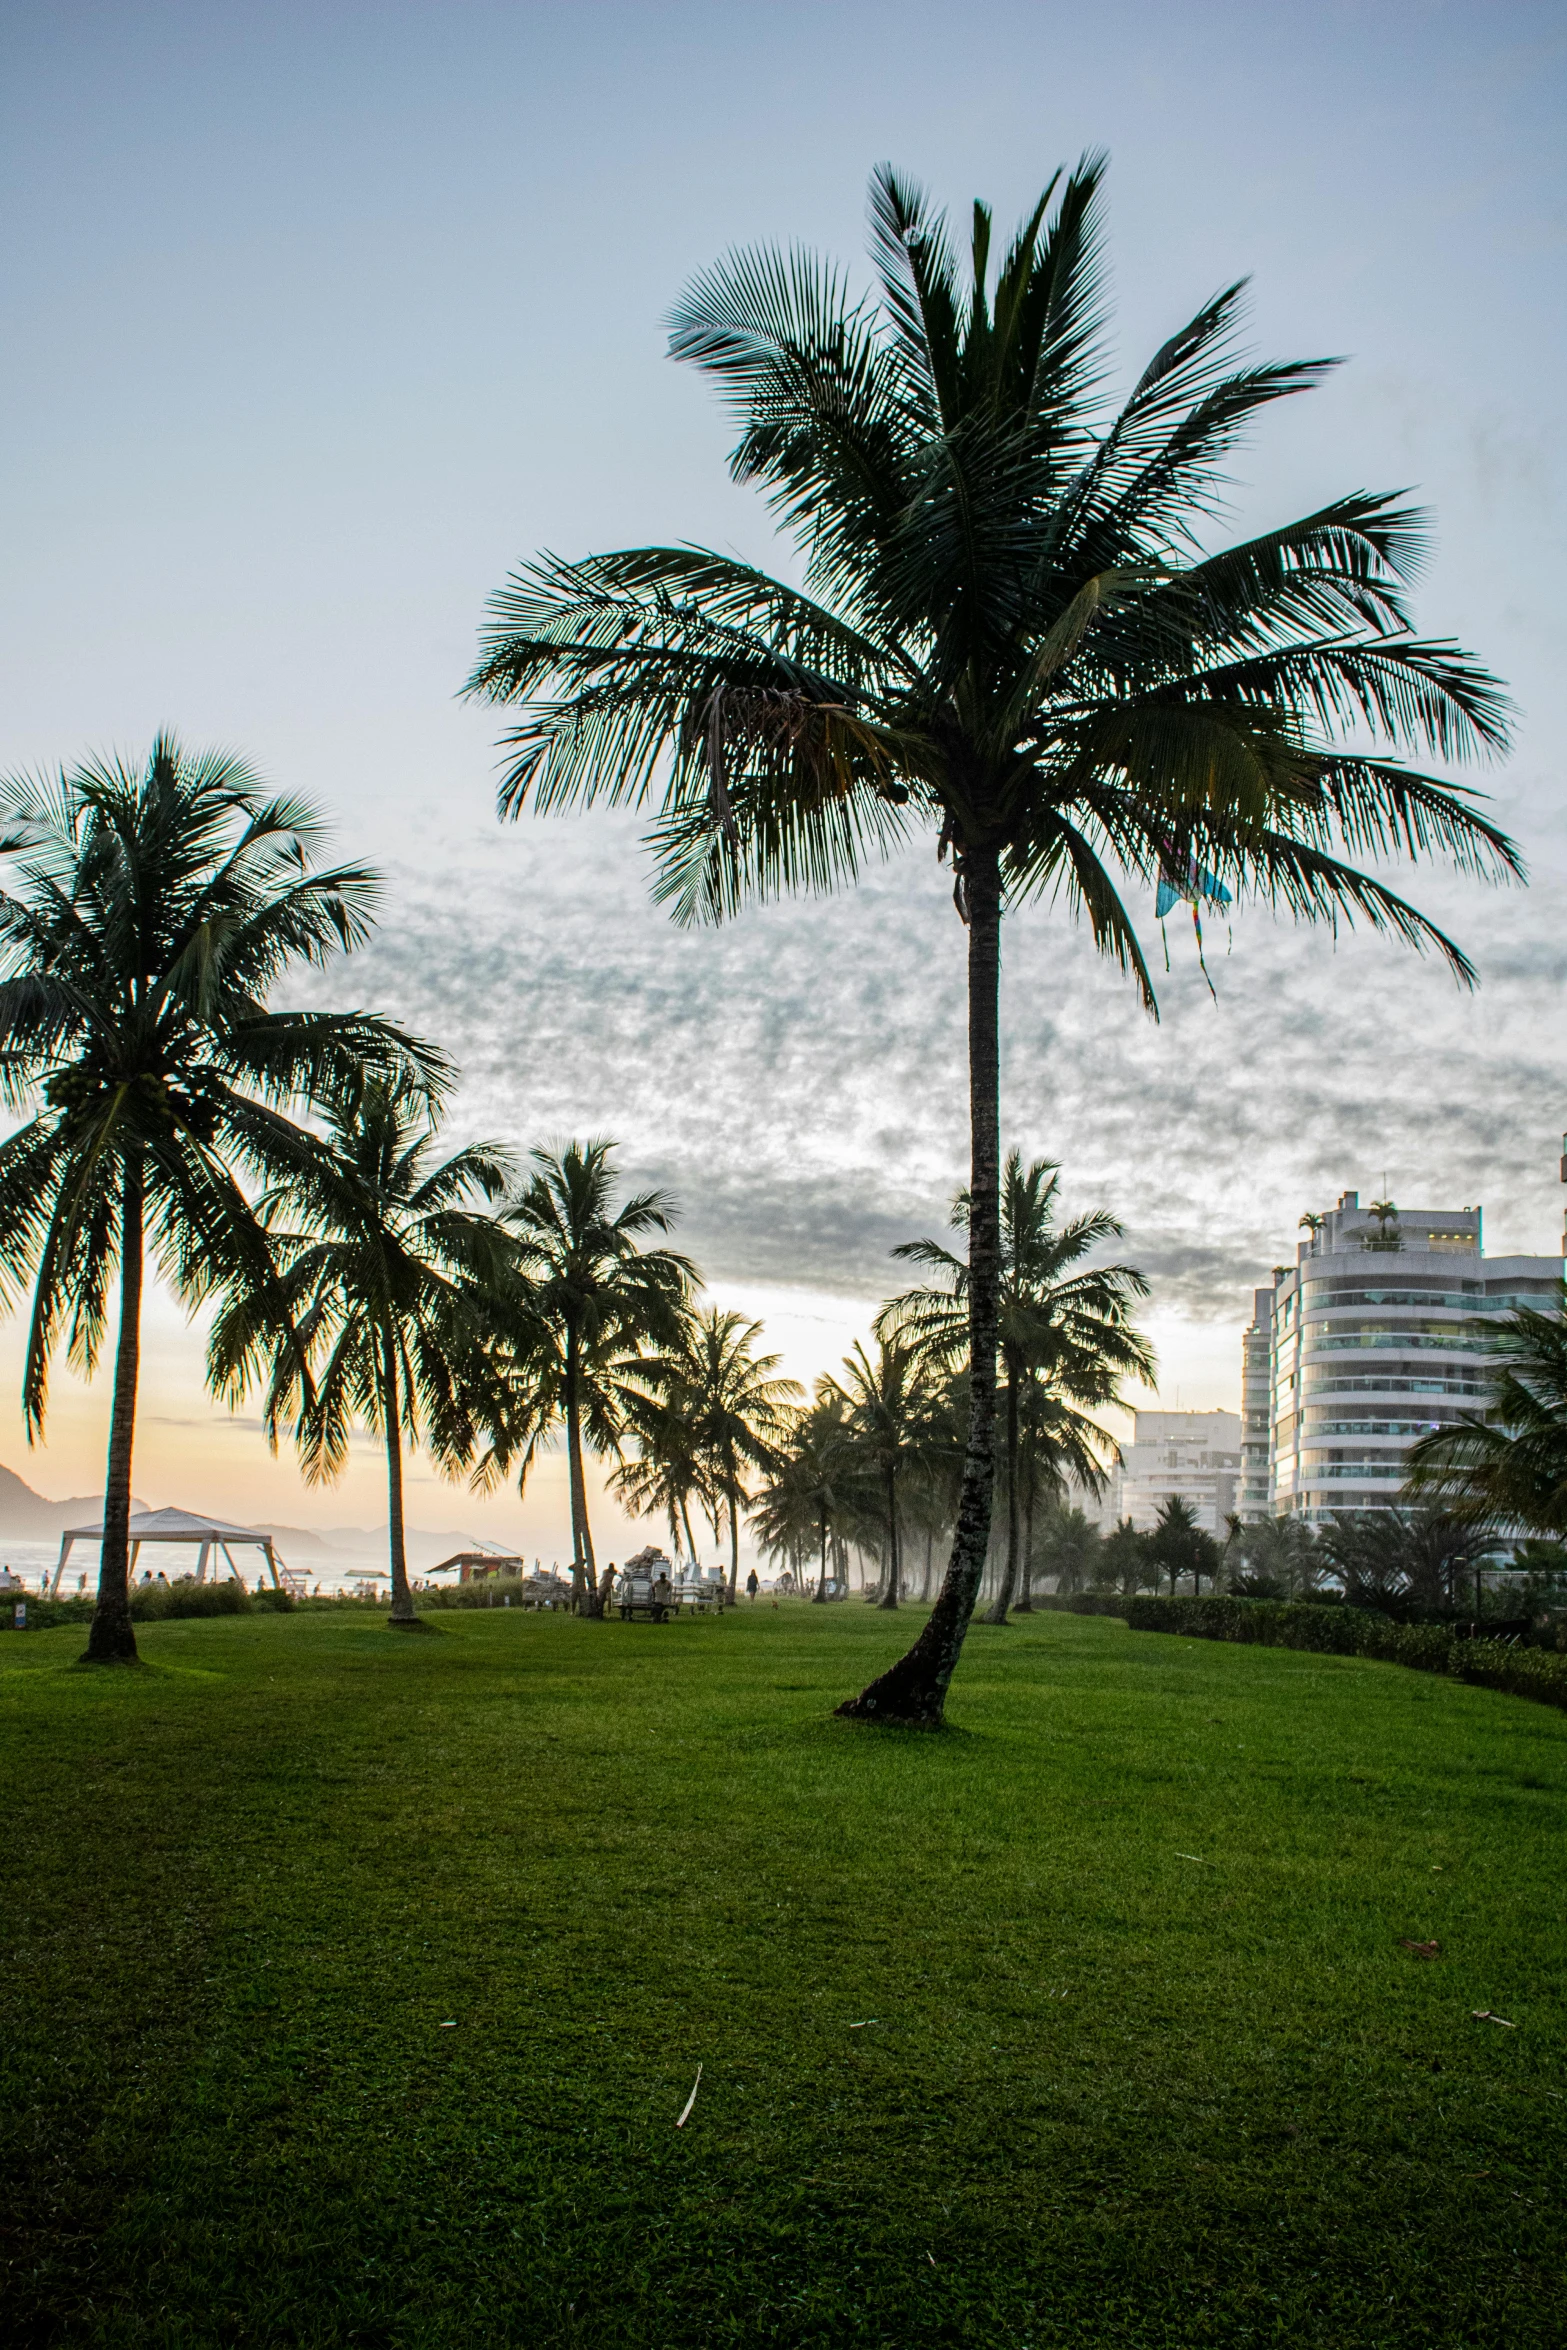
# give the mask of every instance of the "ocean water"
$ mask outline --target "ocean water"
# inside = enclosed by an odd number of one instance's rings
[[[301,1558],[297,1563],[311,1591],[350,1592],[369,1579],[380,1590],[389,1582],[385,1556],[344,1553],[330,1559]],[[59,1544],[0,1540],[0,1564],[22,1583],[27,1593],[42,1593],[52,1581],[59,1555]],[[137,1581],[149,1571],[155,1579],[160,1570],[171,1578],[196,1572],[196,1546],[159,1545],[142,1553],[137,1565]],[[96,1543],[79,1543],[73,1546],[60,1596],[91,1595],[96,1585],[98,1558]],[[268,1580],[261,1553],[241,1550],[235,1556],[247,1584],[253,1589],[258,1575]],[[228,1572],[219,1559],[218,1572]]]

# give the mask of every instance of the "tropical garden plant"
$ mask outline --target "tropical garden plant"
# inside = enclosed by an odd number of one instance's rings
[[[115,1276],[119,1304],[97,1601],[85,1656],[92,1662],[133,1661],[137,1652],[128,1609],[129,1521],[146,1257],[191,1312],[215,1299],[236,1300],[287,1354],[292,1344],[277,1270],[250,1191],[288,1179],[308,1163],[313,1145],[295,1113],[330,1096],[355,1066],[440,1068],[435,1056],[372,1016],[274,1009],[271,991],[294,965],[320,965],[366,939],[378,885],[365,866],[318,866],[323,821],[305,801],[270,793],[246,764],[224,753],[190,753],[164,734],[140,768],[115,760],[0,784],[0,852],[10,875],[0,898],[0,1074],[8,1107],[34,1112],[0,1147],[0,1269],[8,1289],[33,1283],[22,1400],[30,1439],[44,1428],[51,1358],[63,1338],[72,1364],[90,1375],[103,1349]]]
[[[1456,1519],[1550,1538],[1567,1536],[1567,1288],[1564,1284],[1551,1312],[1522,1307],[1498,1322],[1489,1340],[1488,1395],[1483,1412],[1461,1414],[1453,1424],[1436,1428],[1414,1444],[1406,1456],[1407,1491],[1414,1500],[1442,1503]]]
[[[1055,1576],[1057,1593],[1068,1594],[1089,1588],[1098,1579],[1104,1550],[1104,1539],[1100,1528],[1089,1520],[1079,1507],[1056,1505],[1048,1509],[1041,1529],[1037,1564],[1044,1573]]]
[[[988,209],[976,204],[966,265],[922,191],[887,167],[871,181],[874,298],[856,296],[839,270],[797,250],[733,254],[690,285],[675,311],[672,351],[716,379],[736,423],[733,476],[761,488],[804,559],[800,586],[709,548],[653,545],[571,560],[538,556],[493,598],[469,692],[511,710],[501,812],[654,802],[655,894],[684,921],[725,919],[752,897],[841,886],[917,832],[951,863],[969,980],[970,1426],[964,1486],[948,1571],[932,1614],[908,1655],[842,1709],[861,1718],[937,1724],[979,1588],[990,1533],[1000,1267],[998,992],[1003,911],[1041,900],[1077,913],[1152,1010],[1154,987],[1122,888],[1155,884],[1197,905],[1251,897],[1310,923],[1367,922],[1473,976],[1461,950],[1356,858],[1448,856],[1466,872],[1516,873],[1517,854],[1464,790],[1387,754],[1413,750],[1453,761],[1503,748],[1507,719],[1496,682],[1456,648],[1413,633],[1406,592],[1423,544],[1418,516],[1395,498],[1355,491],[1235,546],[1206,545],[1232,448],[1260,409],[1318,385],[1331,362],[1248,363],[1235,348],[1243,288],[1227,287],[1168,338],[1118,406],[1109,396],[1100,158],[1052,182],[999,258]]]
[[[1452,1614],[1472,1601],[1477,1614],[1481,1611],[1484,1572],[1499,1550],[1498,1537],[1490,1527],[1426,1502],[1412,1506],[1337,1513],[1318,1530],[1318,1551],[1349,1603],[1401,1614],[1413,1610]]]
[[[512,1341],[530,1303],[515,1278],[512,1243],[489,1209],[515,1177],[509,1156],[495,1144],[469,1144],[441,1157],[434,1105],[427,1087],[360,1072],[326,1106],[323,1136],[260,1203],[282,1279],[287,1336],[283,1344],[246,1294],[232,1296],[213,1323],[208,1366],[215,1387],[237,1403],[255,1383],[265,1381],[264,1425],[274,1448],[282,1428],[292,1432],[308,1482],[332,1481],[342,1472],[356,1424],[379,1432],[386,1455],[392,1624],[406,1627],[417,1620],[406,1568],[403,1444],[421,1446],[447,1475],[468,1467],[504,1404],[494,1358],[502,1336]]]

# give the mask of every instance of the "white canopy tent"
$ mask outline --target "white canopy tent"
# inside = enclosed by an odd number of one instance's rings
[[[259,1530],[245,1528],[175,1508],[133,1513],[129,1521],[130,1569],[134,1577],[139,1551],[146,1544],[179,1544],[196,1547],[198,1554],[196,1581],[205,1581],[213,1552],[221,1552],[231,1575],[240,1579],[232,1555],[232,1548],[254,1547],[264,1554],[274,1587],[282,1587],[277,1556],[270,1536]],[[71,1549],[77,1541],[102,1541],[103,1524],[64,1531],[60,1555],[49,1593],[57,1596]]]

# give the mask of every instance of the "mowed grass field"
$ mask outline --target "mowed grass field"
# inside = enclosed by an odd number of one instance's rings
[[[448,1612],[428,1637],[394,1636],[377,1616],[263,1616],[144,1627],[140,1673],[72,1671],[80,1630],[0,1637],[5,2042],[0,2145],[6,2342],[130,2345],[987,2345],[1559,2346],[1563,2339],[1567,1718],[1389,1666],[1132,1634],[1121,1623],[1050,1615],[971,1635],[945,1736],[879,1733],[827,1717],[915,1628],[852,1603],[654,1627]]]

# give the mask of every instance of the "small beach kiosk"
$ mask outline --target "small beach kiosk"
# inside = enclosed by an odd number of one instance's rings
[[[130,1572],[133,1579],[143,1546],[176,1544],[197,1549],[196,1581],[206,1581],[210,1562],[214,1580],[219,1579],[213,1554],[221,1554],[233,1579],[242,1580],[232,1555],[234,1549],[252,1548],[263,1553],[274,1587],[285,1588],[286,1568],[281,1572],[273,1540],[262,1530],[244,1528],[176,1508],[132,1513],[129,1522]],[[57,1596],[71,1550],[76,1542],[102,1542],[103,1523],[64,1531],[60,1555],[49,1590],[51,1596]]]

